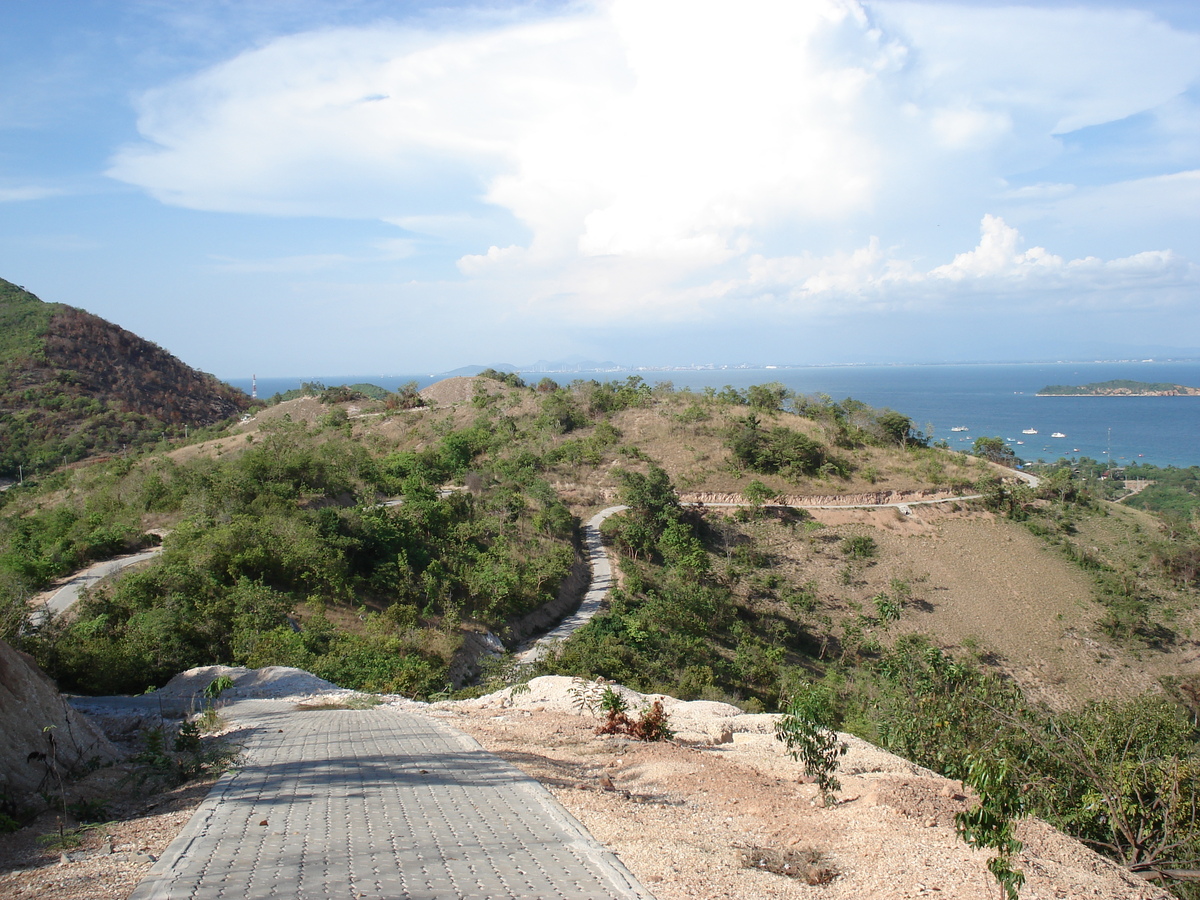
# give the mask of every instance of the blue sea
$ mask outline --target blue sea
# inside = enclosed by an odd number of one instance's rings
[[[1009,440],[1018,457],[1030,461],[1087,456],[1099,460],[1111,458],[1115,464],[1150,463],[1161,466],[1200,466],[1200,397],[1037,397],[1035,392],[1050,384],[1076,385],[1118,379],[1200,386],[1200,361],[1176,362],[1121,362],[949,365],[847,366],[752,369],[738,368],[682,371],[588,372],[549,375],[563,384],[580,377],[622,381],[630,374],[638,374],[651,384],[670,380],[678,389],[732,386],[743,390],[750,385],[774,381],[803,394],[826,394],[839,401],[849,396],[873,406],[892,408],[911,417],[917,428],[957,448],[968,449],[977,436],[995,436]],[[440,378],[410,375],[316,377],[312,378],[259,378],[259,397],[298,387],[302,380],[318,380],[327,385],[367,382],[392,390],[411,380],[423,387]],[[230,383],[249,392],[250,379],[230,379]],[[1032,428],[1036,436],[1021,433]],[[1066,437],[1051,438],[1056,431]]]

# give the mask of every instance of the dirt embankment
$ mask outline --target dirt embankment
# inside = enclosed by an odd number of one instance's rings
[[[772,498],[767,505],[783,505],[800,508],[828,506],[877,506],[897,504],[923,503],[951,499],[957,495],[953,491],[930,490],[883,490],[879,491],[834,495],[800,495],[784,494]],[[679,499],[682,504],[750,505],[742,494],[709,492],[680,492]]]

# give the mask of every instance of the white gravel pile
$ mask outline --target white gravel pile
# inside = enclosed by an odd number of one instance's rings
[[[220,699],[224,701],[257,699],[284,700],[300,700],[316,696],[349,696],[357,693],[339,687],[306,671],[292,667],[270,666],[257,669],[222,666],[207,666],[190,669],[176,676],[154,694],[166,701],[184,701],[202,697],[205,689],[219,677],[229,677],[234,685],[220,693]]]
[[[611,688],[625,699],[631,713],[635,714],[657,700],[662,703],[677,743],[703,746],[732,745],[727,748],[776,757],[784,754],[783,746],[773,738],[779,714],[749,714],[730,704],[705,700],[684,701],[662,694],[643,694],[618,684],[590,682],[563,676],[543,676],[528,681],[528,690],[509,688],[472,700],[439,702],[427,706],[430,712],[495,711],[499,714],[530,714],[541,712],[567,713],[599,718],[598,700],[605,687]],[[842,762],[841,771],[848,774],[884,773],[911,777],[938,777],[930,771],[852,735],[843,733],[838,736],[848,745],[848,753]],[[591,709],[582,701],[586,696],[593,705]]]

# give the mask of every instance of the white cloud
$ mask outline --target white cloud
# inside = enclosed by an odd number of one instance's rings
[[[966,279],[994,277],[1021,278],[1040,270],[1061,270],[1064,264],[1061,257],[1051,254],[1041,247],[1035,247],[1025,251],[1019,251],[1020,236],[1017,230],[1007,225],[1002,218],[988,214],[984,216],[981,226],[981,239],[979,245],[971,251],[958,254],[951,263],[935,268],[929,273],[931,277],[959,281]]]
[[[751,257],[743,277],[726,283],[719,302],[733,312],[748,297],[768,297],[776,316],[851,314],[867,311],[888,312],[922,311],[929,313],[956,307],[981,299],[991,304],[1001,297],[1013,313],[1042,313],[1052,308],[1126,309],[1188,304],[1200,286],[1200,267],[1171,251],[1156,250],[1108,260],[1092,257],[1068,259],[1037,246],[1024,250],[1021,234],[998,216],[987,214],[981,222],[979,242],[973,249],[956,254],[950,262],[925,270],[891,250],[885,252],[876,237],[856,250],[827,256]]]
[[[1053,199],[1065,196],[1075,191],[1077,187],[1073,184],[1055,183],[1039,183],[1006,190],[1003,195],[1006,199],[1019,200],[1036,200]]]
[[[139,128],[145,141],[119,150],[109,172],[168,203],[208,210],[384,219],[418,236],[375,247],[412,266],[427,252],[478,285],[477,295],[577,316],[602,307],[615,317],[668,319],[715,314],[729,303],[853,310],[869,305],[938,305],[958,291],[1080,288],[1105,293],[1104,279],[1160,285],[1195,277],[1181,253],[1123,251],[1068,259],[1037,247],[1022,249],[1018,232],[997,215],[986,215],[978,247],[952,255],[972,239],[962,229],[1000,201],[1030,219],[1091,208],[1081,240],[1119,227],[1109,203],[1123,188],[1049,183],[1009,191],[1010,179],[1061,154],[1057,133],[1170,106],[1200,74],[1200,40],[1139,12],[825,0],[750,0],[735,7],[711,0],[610,0],[549,17],[464,22],[454,30],[422,31],[393,24],[285,36],[141,98]],[[1194,235],[1198,216],[1165,187],[1142,184],[1134,192],[1176,209]]]
[[[1089,7],[1082,3],[1073,8],[1026,5],[989,6],[880,0],[872,5],[881,17],[911,39],[922,65],[914,72],[929,100],[943,104],[965,103],[978,110],[1017,110],[1024,116],[1036,116],[1055,135],[1093,125],[1115,121],[1169,102],[1196,80],[1200,35],[1177,31],[1149,13],[1132,8],[1124,10]]]
[[[1138,232],[1162,224],[1186,240],[1189,223],[1194,228],[1200,209],[1200,168],[1163,175],[1067,190],[1058,196],[1048,192],[1025,207],[1027,217],[1052,218],[1070,223],[1075,229],[1086,228],[1089,222],[1112,222],[1127,230]],[[1038,204],[1039,199],[1051,201]]]

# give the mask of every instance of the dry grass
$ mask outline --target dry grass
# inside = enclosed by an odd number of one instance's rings
[[[802,880],[809,885],[820,885],[827,884],[837,877],[837,870],[825,861],[819,851],[811,848],[790,848],[756,847],[742,848],[739,854],[741,865],[745,868],[755,869]]]

